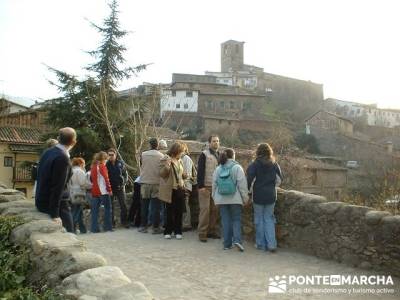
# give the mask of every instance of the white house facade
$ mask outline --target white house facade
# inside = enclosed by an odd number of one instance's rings
[[[194,113],[198,112],[198,105],[199,91],[193,90],[183,90],[167,89],[163,89],[161,93],[160,106],[160,112],[162,117],[166,112],[179,112]]]

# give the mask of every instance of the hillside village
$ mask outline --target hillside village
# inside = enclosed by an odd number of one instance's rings
[[[183,139],[189,141],[189,148],[194,158],[200,153],[207,136],[213,133],[220,135],[223,145],[238,148],[239,158],[244,163],[250,161],[254,147],[258,142],[267,141],[272,144],[287,177],[286,187],[324,196],[339,202],[346,198],[361,197],[362,204],[376,205],[365,200],[384,191],[383,200],[393,197],[398,191],[395,185],[383,187],[384,182],[395,182],[398,177],[395,171],[400,162],[400,110],[381,109],[374,105],[366,105],[355,102],[335,99],[324,99],[323,84],[268,73],[261,67],[244,64],[244,42],[229,40],[221,44],[221,71],[207,71],[203,74],[192,74],[172,73],[171,83],[148,83],[119,92],[124,119],[136,113],[127,103],[133,99],[153,99],[152,105],[146,107],[144,114],[153,125],[153,134],[168,139]],[[0,102],[0,181],[32,197],[33,181],[30,174],[30,167],[38,158],[44,137],[55,129],[47,122],[48,109],[56,100],[52,99],[27,107],[16,101],[3,97]]]

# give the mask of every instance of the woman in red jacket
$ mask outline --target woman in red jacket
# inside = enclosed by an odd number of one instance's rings
[[[102,203],[104,206],[104,220],[103,231],[112,231],[111,197],[112,193],[111,186],[109,180],[107,167],[106,167],[105,163],[108,157],[106,152],[100,151],[102,152],[97,153],[91,167],[92,194],[91,211],[91,232],[96,233],[100,232],[98,224],[98,220],[99,208]]]

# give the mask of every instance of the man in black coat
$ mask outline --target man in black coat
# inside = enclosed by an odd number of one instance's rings
[[[45,151],[40,159],[37,175],[37,187],[35,197],[35,205],[39,211],[50,215],[53,221],[64,226],[68,232],[73,232],[73,224],[69,199],[69,193],[67,187],[67,183],[71,176],[71,168],[69,156],[69,152],[76,143],[76,133],[73,128],[67,127],[59,130],[58,140],[59,144]]]
[[[117,151],[111,147],[108,151],[109,158],[106,164],[108,171],[109,178],[112,189],[113,194],[112,201],[112,214],[113,226],[115,226],[115,222],[114,207],[115,198],[117,198],[119,203],[120,209],[120,222],[124,227],[129,228],[129,225],[127,213],[126,199],[125,186],[127,182],[128,178],[128,174],[126,170],[125,166],[123,162],[117,158]]]

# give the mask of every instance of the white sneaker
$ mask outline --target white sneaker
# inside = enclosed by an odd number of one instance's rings
[[[181,234],[176,234],[176,239],[181,240],[183,237]]]
[[[171,235],[167,234],[163,236],[165,237],[163,238],[167,239],[171,239]]]

